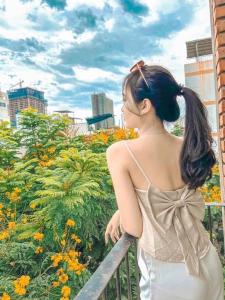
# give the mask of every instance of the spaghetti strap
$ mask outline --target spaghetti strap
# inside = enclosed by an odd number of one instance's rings
[[[150,186],[151,182],[148,177],[145,173],[144,171],[135,157],[133,153],[128,145],[126,140],[124,140],[124,143],[130,154],[133,159],[140,170],[148,182]]]

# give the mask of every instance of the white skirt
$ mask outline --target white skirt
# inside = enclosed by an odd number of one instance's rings
[[[224,291],[223,268],[215,246],[211,243],[210,248],[205,256],[200,259],[200,266],[204,274],[205,279],[204,280],[194,276],[188,275],[184,262],[167,262],[156,259],[142,249],[138,244],[137,251],[137,258],[141,276],[139,283],[140,291],[140,299],[143,300],[224,300]]]

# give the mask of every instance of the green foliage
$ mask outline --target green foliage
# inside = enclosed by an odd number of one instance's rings
[[[0,203],[2,207],[0,239],[1,246],[0,255],[0,293],[7,292],[12,299],[59,299],[61,295],[61,289],[63,285],[71,286],[71,297],[75,295],[88,279],[105,255],[104,239],[103,237],[106,224],[116,208],[116,202],[112,190],[112,184],[106,164],[105,153],[95,153],[86,147],[82,147],[82,142],[80,138],[69,139],[65,133],[69,123],[67,119],[57,116],[46,116],[31,110],[22,112],[22,118],[20,122],[20,128],[14,132],[3,124],[0,130],[0,137],[5,143],[5,147],[0,149],[0,154],[3,158],[0,170]],[[80,252],[79,263],[86,264],[87,268],[82,271],[80,275],[68,270],[68,265],[62,261],[58,267],[52,267],[52,257],[58,253],[66,254],[71,248]],[[22,275],[29,275],[31,279],[24,296],[16,295],[13,281]],[[56,270],[63,267],[69,278],[68,283],[61,283],[59,287],[52,288],[52,283],[57,280]],[[74,220],[76,224],[75,228],[66,226],[68,219]],[[43,234],[43,239],[37,240],[33,236],[38,233]],[[1,238],[1,233],[9,232],[9,238]],[[72,234],[80,238],[79,243],[71,239]],[[24,155],[17,156],[21,148],[25,149]],[[39,254],[35,252],[39,246],[44,250]],[[9,230],[8,225],[15,222],[15,226]],[[12,145],[13,151],[10,151],[9,145]]]
[[[0,159],[1,165],[0,167],[5,168],[11,168],[18,159],[17,156],[17,148],[18,146],[14,136],[12,130],[9,126],[9,122],[4,121],[0,121]]]
[[[177,121],[174,125],[173,130],[172,128],[171,134],[173,134],[177,136],[183,136],[184,134],[184,128],[181,126],[180,121]]]

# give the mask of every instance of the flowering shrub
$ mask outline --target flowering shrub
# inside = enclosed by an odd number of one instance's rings
[[[111,180],[106,163],[105,150],[112,143],[118,140],[128,139],[137,137],[137,133],[133,130],[126,130],[119,128],[98,131],[91,135],[68,138],[63,132],[69,126],[69,120],[55,115],[49,116],[40,114],[31,108],[23,111],[19,130],[15,131],[7,127],[6,122],[0,123],[0,157],[1,161],[0,170],[0,300],[19,299],[35,299],[68,300],[73,298],[88,279],[105,256],[108,250],[104,242],[104,235],[106,224],[116,209],[116,203]],[[205,201],[221,201],[220,196],[218,166],[213,169],[214,177],[201,188]]]

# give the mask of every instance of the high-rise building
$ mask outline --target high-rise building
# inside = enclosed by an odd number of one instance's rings
[[[96,116],[105,114],[110,113],[114,116],[114,111],[113,104],[113,100],[109,99],[105,94],[106,93],[95,93],[91,95],[92,105],[92,113],[93,117]],[[96,123],[95,124],[95,129],[97,130],[101,128],[106,128],[113,127],[114,125],[114,117],[113,118],[109,118]]]
[[[12,126],[17,126],[16,122],[17,118],[17,114],[22,110],[31,106],[32,107],[38,110],[38,112],[46,114],[47,112],[47,101],[44,97],[44,92],[31,88],[27,87],[25,88],[20,88],[14,89],[7,91],[9,102],[9,107],[10,121]]]
[[[8,104],[9,106],[7,94],[1,91],[0,92],[0,121],[10,121],[9,118],[9,109]]]
[[[186,63],[184,67],[185,71],[185,85],[193,89],[200,97],[207,109],[209,123],[211,127],[212,131],[212,135],[215,142],[213,146],[216,148],[214,148],[217,152],[218,134],[217,122],[216,101],[215,86],[214,71],[212,49],[212,38],[205,38],[186,42],[187,55],[188,63]]]

